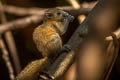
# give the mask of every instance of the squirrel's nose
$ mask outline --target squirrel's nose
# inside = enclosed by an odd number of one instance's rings
[[[69,14],[68,18],[70,21],[71,22],[74,20],[74,16],[70,15]]]
[[[71,23],[74,19],[74,16],[73,16],[69,14],[65,14],[64,17],[67,18]]]

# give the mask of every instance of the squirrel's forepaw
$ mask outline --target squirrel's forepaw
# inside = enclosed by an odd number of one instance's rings
[[[71,51],[72,47],[69,45],[64,45],[62,49],[63,52],[67,52]]]

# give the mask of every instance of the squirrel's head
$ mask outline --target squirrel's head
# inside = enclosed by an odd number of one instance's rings
[[[53,8],[46,10],[44,17],[45,20],[49,20],[58,21],[64,21],[66,19],[70,21],[70,22],[73,21],[74,17],[72,16],[68,13],[60,9],[56,8]]]
[[[55,24],[56,28],[58,28],[60,32],[61,35],[65,33],[68,27],[68,24],[75,19],[74,18],[74,17],[68,13],[60,9],[56,8],[53,8],[46,10],[44,17],[44,20],[47,21],[57,21],[55,22],[61,23],[61,27],[59,23],[59,26],[57,23]]]

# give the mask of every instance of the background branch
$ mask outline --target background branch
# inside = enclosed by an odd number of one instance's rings
[[[112,42],[111,40],[108,46],[106,57],[108,58],[107,61],[107,68],[106,66],[107,69],[105,73],[105,80],[108,80],[110,75],[112,71],[112,69],[115,63],[118,56],[120,46],[119,48],[119,42],[116,35],[113,33],[111,35],[113,39]]]
[[[13,30],[20,29],[27,27],[32,24],[37,24],[41,22],[42,18],[43,17],[38,15],[34,15],[32,16],[20,19],[10,22],[9,22],[6,24],[4,24],[0,25],[0,34],[1,34],[9,30]]]
[[[8,51],[7,50],[4,42],[2,38],[0,38],[0,47],[1,49],[3,54],[2,55],[3,58],[5,62],[8,69],[10,79],[13,80],[15,80],[14,70],[10,60]]]
[[[15,68],[16,73],[18,74],[20,72],[21,68],[19,59],[17,51],[14,40],[12,33],[13,32],[8,31],[4,34],[5,36],[5,38],[9,48],[13,61]],[[2,24],[8,23],[7,22],[7,20],[3,10],[3,6],[1,1],[0,2],[1,17],[1,20]]]
[[[11,14],[16,14],[14,15],[20,16],[33,15],[40,15],[44,14],[44,11],[48,8],[24,8],[7,5],[4,5],[3,10],[4,8],[4,11]],[[57,7],[59,8],[67,11],[71,13],[71,14],[76,16],[80,14],[88,14],[91,9],[92,8],[87,8],[75,9],[69,6],[65,6],[67,7]]]

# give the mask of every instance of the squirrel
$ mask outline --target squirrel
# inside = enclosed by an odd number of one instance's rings
[[[72,16],[68,13],[60,9],[56,8],[50,8],[52,9],[48,9],[45,13],[43,19],[43,24],[35,28],[33,32],[33,40],[37,48],[42,54],[43,58],[38,60],[33,61],[24,68],[26,69],[22,69],[24,70],[19,74],[18,75],[16,78],[16,80],[38,80],[39,72],[43,71],[46,67],[52,63],[54,59],[58,54],[63,47],[62,46],[62,41],[61,37],[66,31],[70,22],[73,21],[74,17]]]

